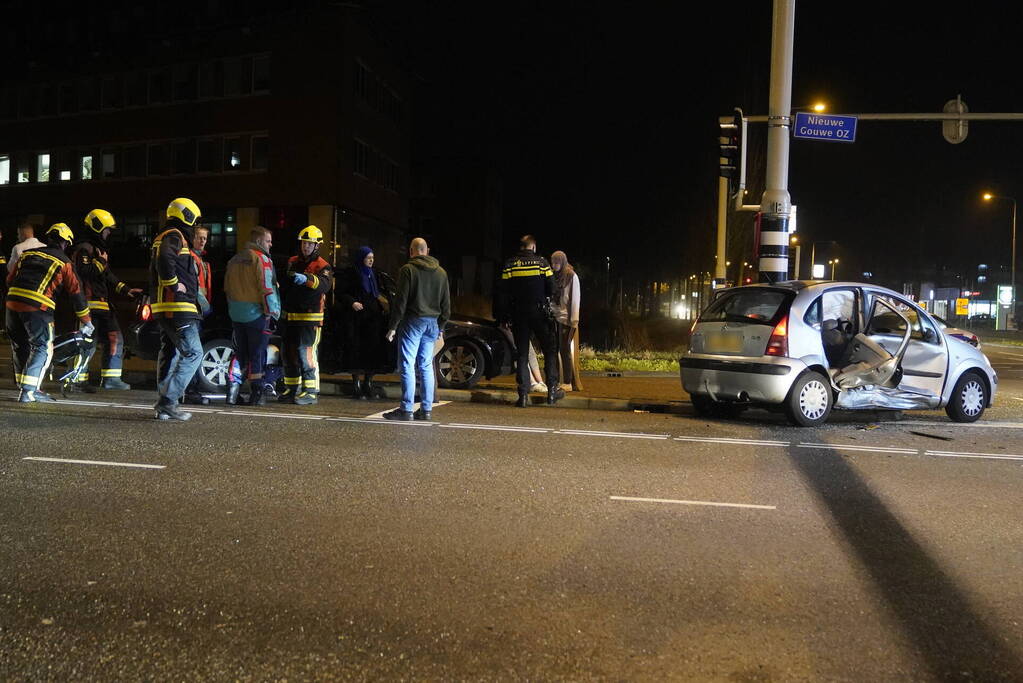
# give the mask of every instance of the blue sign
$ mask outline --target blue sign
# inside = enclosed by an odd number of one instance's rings
[[[796,114],[793,136],[799,138],[843,142],[855,142],[857,118],[853,116],[842,116],[804,112],[800,112]]]

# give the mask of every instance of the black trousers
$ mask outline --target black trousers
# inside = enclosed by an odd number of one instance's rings
[[[543,354],[546,383],[549,390],[555,390],[559,385],[558,352],[554,323],[539,308],[534,311],[516,314],[513,319],[512,326],[513,337],[517,352],[517,375],[518,391],[520,395],[528,394],[531,384],[531,379],[528,360],[530,340],[531,336],[535,337]]]
[[[322,327],[315,325],[306,325],[287,323],[284,332],[285,385],[288,390],[319,394],[318,344],[320,343]]]
[[[7,310],[6,315],[7,330],[12,344],[15,379],[19,388],[31,391],[39,389],[52,358],[52,344],[54,337],[54,319],[51,311],[18,312]]]

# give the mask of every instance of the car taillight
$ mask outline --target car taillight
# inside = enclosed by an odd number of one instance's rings
[[[787,316],[776,325],[767,344],[766,355],[777,356],[787,356],[788,351],[787,342]]]
[[[149,304],[146,304],[141,307],[141,311],[140,316],[142,321],[148,321],[151,317],[151,309]]]

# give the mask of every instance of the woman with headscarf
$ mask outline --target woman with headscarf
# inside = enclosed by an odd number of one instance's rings
[[[552,254],[550,262],[557,285],[553,305],[558,331],[558,344],[561,367],[562,388],[567,391],[581,391],[582,387],[579,366],[579,330],[580,284],[578,276],[563,251],[557,251]]]
[[[374,267],[374,255],[371,247],[363,246],[356,251],[352,267],[346,270],[338,285],[338,305],[345,323],[345,337],[342,359],[342,366],[353,374],[353,397],[361,399],[373,398],[372,378],[374,374],[388,371],[388,347],[385,340],[387,317],[389,313],[390,278]],[[360,381],[360,371],[364,377]]]

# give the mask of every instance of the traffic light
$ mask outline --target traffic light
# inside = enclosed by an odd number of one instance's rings
[[[742,152],[744,123],[741,110],[736,109],[734,115],[719,117],[719,176],[729,179],[729,194],[734,196],[739,190],[742,171]]]

